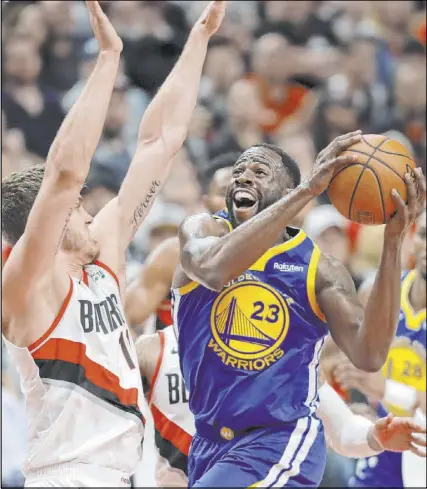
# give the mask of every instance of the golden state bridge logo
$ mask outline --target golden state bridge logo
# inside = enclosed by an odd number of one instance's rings
[[[224,289],[219,295],[213,305],[211,313],[211,327],[213,336],[208,345],[222,360],[224,364],[246,370],[263,370],[283,356],[284,352],[280,347],[287,334],[289,323],[289,314],[286,302],[275,289],[261,282],[252,280],[237,282]]]

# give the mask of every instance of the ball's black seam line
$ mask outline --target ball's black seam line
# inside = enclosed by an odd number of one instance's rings
[[[391,166],[387,163],[376,156],[376,155],[372,158],[374,159],[379,163],[383,165],[389,169],[405,183],[405,181],[403,177]],[[364,152],[360,150],[356,150],[352,149],[353,150],[349,150],[349,152],[353,152],[367,156],[372,156],[368,153]]]
[[[376,173],[374,168],[371,167],[367,168],[371,171],[377,181],[378,186],[380,194],[382,208],[383,220],[383,224],[387,223],[386,222],[386,215],[385,204],[384,200],[383,191],[380,178],[379,177]]]
[[[382,152],[386,154],[399,156],[407,159],[414,160],[409,156],[403,154],[397,153],[396,153],[389,151],[381,150]],[[370,147],[373,148],[375,147],[371,144],[362,136],[363,141]],[[383,142],[386,142],[391,140],[390,138],[386,138]]]
[[[372,153],[365,163],[363,168],[361,171],[357,181],[356,182],[350,201],[349,206],[349,210],[348,214],[350,221],[352,215],[351,213],[354,200],[355,194],[364,172],[368,166],[375,153],[388,139],[384,139],[386,140],[381,141],[377,147],[375,147]],[[362,139],[364,139],[363,137],[362,135]]]
[[[365,166],[361,163],[357,163],[351,163],[347,165],[343,168],[338,171],[332,178],[329,185],[330,185],[335,178],[342,172],[346,169],[350,167],[351,166]],[[369,156],[368,154],[367,156]]]

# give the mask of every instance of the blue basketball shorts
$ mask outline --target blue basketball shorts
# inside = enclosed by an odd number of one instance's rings
[[[297,422],[276,427],[255,429],[238,436],[224,428],[216,430],[211,427],[196,425],[197,432],[192,441],[188,463],[189,487],[318,487],[322,479],[326,462],[326,447],[322,422],[317,417],[300,418]],[[226,434],[229,441],[223,438]]]

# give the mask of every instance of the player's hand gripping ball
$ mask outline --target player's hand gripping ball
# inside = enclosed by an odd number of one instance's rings
[[[352,155],[358,159],[336,171],[331,180],[328,190],[328,194],[331,202],[339,212],[349,219],[358,223],[370,225],[386,224],[399,208],[396,191],[404,202],[408,203],[408,185],[409,179],[414,180],[418,191],[416,167],[411,154],[406,147],[399,142],[382,135],[362,135],[361,140],[350,146],[340,153],[341,156]]]

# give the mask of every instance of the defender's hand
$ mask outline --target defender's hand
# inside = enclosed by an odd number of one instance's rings
[[[87,0],[86,4],[89,11],[89,15],[91,24],[100,49],[99,51],[120,53],[123,48],[123,43],[106,15],[103,11],[98,1],[91,0]]]
[[[412,175],[408,173],[404,175],[407,189],[407,195],[408,203],[406,204],[400,196],[397,190],[393,189],[392,196],[397,208],[396,214],[390,219],[386,225],[385,232],[385,238],[390,239],[397,238],[402,239],[414,222],[420,217],[424,210],[426,195],[426,182],[423,174],[421,168],[416,168]]]
[[[335,379],[344,390],[355,389],[359,391],[367,397],[371,401],[380,401],[383,399],[385,391],[385,379],[381,372],[370,373],[364,372],[356,368],[346,359],[334,369],[334,375]]]
[[[340,156],[341,153],[354,144],[360,141],[362,137],[361,129],[338,137],[323,150],[319,154],[314,164],[310,175],[306,184],[315,197],[326,190],[335,172],[348,165],[356,162],[358,158],[354,155],[346,155]]]
[[[402,452],[408,450],[421,457],[426,457],[426,452],[418,447],[426,447],[426,442],[425,438],[413,435],[426,435],[426,429],[418,425],[409,418],[399,418],[389,414],[387,417],[378,419],[372,429],[372,436],[384,450],[395,452]]]
[[[204,10],[202,14],[196,23],[195,27],[200,27],[205,30],[209,37],[215,34],[219,28],[223,20],[228,2],[225,0],[216,0],[211,2]]]

